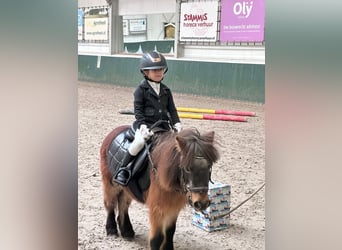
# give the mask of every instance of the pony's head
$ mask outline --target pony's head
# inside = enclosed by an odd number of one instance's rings
[[[217,161],[219,157],[218,151],[214,145],[214,131],[206,133],[201,135],[197,130],[183,130],[176,136],[177,146],[180,153],[181,182],[185,191],[187,192],[189,204],[199,211],[205,210],[210,205],[210,201],[208,197],[208,189],[209,181],[211,181],[212,164]]]

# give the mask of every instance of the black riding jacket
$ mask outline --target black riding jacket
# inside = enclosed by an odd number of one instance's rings
[[[149,127],[156,122],[160,120],[165,120],[170,122],[170,124],[174,124],[180,122],[178,114],[176,109],[171,91],[164,83],[160,83],[160,94],[158,95],[149,84],[147,80],[143,80],[136,89],[134,93],[134,111],[136,120],[133,125],[134,129],[140,128],[140,125],[145,124]],[[162,127],[168,129],[170,128]]]

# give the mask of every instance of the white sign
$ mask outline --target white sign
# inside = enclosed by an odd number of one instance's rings
[[[217,21],[218,1],[210,1],[208,2],[200,2],[182,3],[181,6],[180,31],[180,41],[216,41],[217,33]]]
[[[85,35],[84,33],[85,39],[86,40],[108,40],[108,17],[96,18],[87,18],[86,16],[85,21],[85,25],[84,30],[85,28]]]
[[[146,19],[130,19],[129,22],[129,28],[130,32],[135,33],[141,33],[146,32]]]

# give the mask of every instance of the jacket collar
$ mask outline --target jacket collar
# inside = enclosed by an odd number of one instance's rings
[[[158,96],[153,89],[149,84],[147,80],[145,80],[147,79],[143,80],[142,87],[143,87],[150,90],[155,96]],[[162,83],[160,83],[160,91],[159,96],[163,95],[164,93],[165,95],[165,90],[166,90],[170,89],[165,85]]]

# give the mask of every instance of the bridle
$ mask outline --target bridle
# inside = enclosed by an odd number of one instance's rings
[[[208,186],[201,186],[195,187],[191,185],[187,184],[185,176],[186,175],[185,172],[186,171],[184,167],[181,167],[180,170],[181,170],[180,174],[181,172],[180,184],[181,182],[182,192],[185,194],[191,192],[196,192],[201,194],[203,193],[207,193],[208,191]],[[209,169],[209,180],[212,184],[213,182],[211,179],[212,168],[212,164],[210,164]],[[206,159],[202,156],[195,156],[192,158],[197,159]]]

